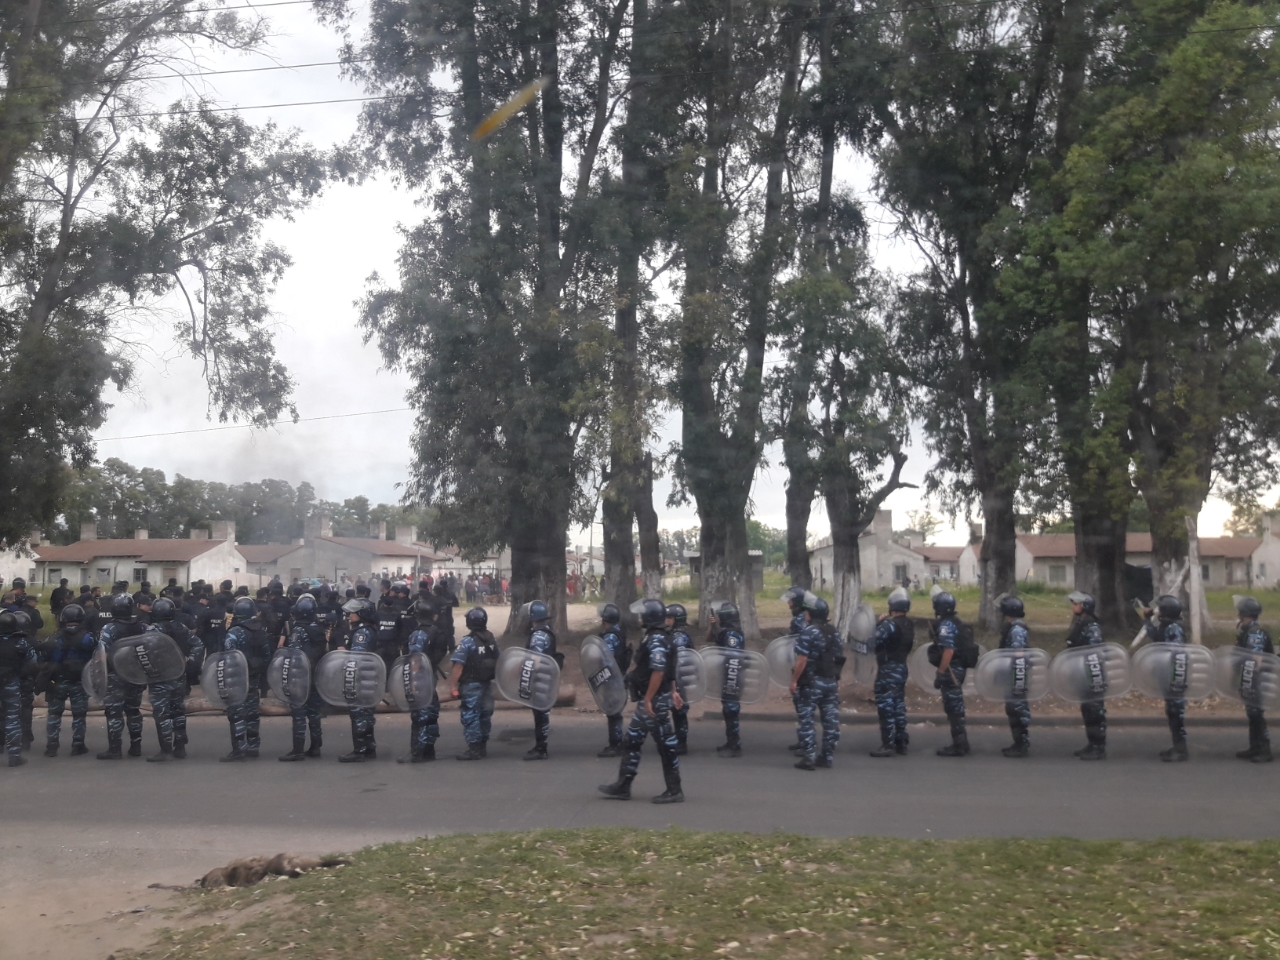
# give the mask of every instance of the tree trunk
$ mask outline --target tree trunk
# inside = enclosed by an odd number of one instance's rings
[[[632,514],[633,504],[616,477],[610,483],[604,494],[602,502],[602,513],[604,568],[605,582],[603,596],[606,601],[615,603],[627,618],[631,617],[627,610],[636,598],[635,579],[635,553],[632,535]]]
[[[653,505],[653,462],[651,453],[645,455],[642,473],[642,481],[638,488],[634,508],[639,534],[642,586],[642,593],[645,598],[662,599],[662,567],[661,548],[658,525],[658,515]]]
[[[979,558],[979,567],[982,579],[979,623],[990,630],[998,630],[1001,620],[994,600],[1002,594],[1015,592],[1017,584],[1016,555],[1016,521],[1012,491],[997,486],[981,495],[984,521],[984,535]]]
[[[839,496],[827,496],[826,501],[833,549],[832,574],[834,589],[834,602],[831,619],[846,638],[853,614],[861,602],[862,586],[859,539],[869,524],[862,517],[854,516]]]
[[[554,628],[561,634],[567,632],[565,545],[565,532],[568,526],[568,511],[550,510],[535,516],[526,516],[513,537],[511,545],[512,567],[510,582],[511,611],[504,639],[513,642],[522,641],[528,621],[521,616],[521,606],[534,600],[542,600],[547,604]]]
[[[704,629],[709,626],[709,615],[713,605],[727,601],[735,603],[740,610],[743,635],[749,641],[760,640],[760,632],[749,566],[746,524],[746,503],[744,498],[736,509],[722,501],[706,511],[700,505],[701,536],[700,540],[701,558],[699,624]]]
[[[787,572],[790,578],[791,585],[808,590],[812,588],[813,578],[807,542],[807,527],[816,490],[816,483],[808,476],[813,470],[807,454],[804,465],[796,464],[792,458],[786,457],[789,474],[786,495]]]
[[[1124,577],[1126,556],[1127,517],[1117,520],[1104,511],[1100,514],[1089,511],[1087,503],[1076,503],[1075,508],[1075,541],[1076,545],[1075,578],[1076,589],[1095,597],[1097,616],[1106,629],[1120,632],[1131,631],[1137,626],[1127,602]]]

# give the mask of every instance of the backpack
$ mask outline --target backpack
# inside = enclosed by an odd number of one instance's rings
[[[839,680],[846,661],[843,644],[834,628],[829,623],[825,623],[819,628],[824,641],[823,649],[816,665],[816,674],[821,678]]]

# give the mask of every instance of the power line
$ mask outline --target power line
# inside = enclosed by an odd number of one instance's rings
[[[234,10],[246,10],[307,4],[311,4],[315,0],[277,0],[273,2],[217,7],[204,7],[192,10],[184,9],[174,9],[171,15],[186,14],[217,13]],[[56,24],[77,24],[103,22],[117,20],[145,20],[159,11],[153,11],[145,13],[112,15],[55,21]],[[354,2],[354,0],[334,0],[334,2]]]
[[[290,425],[301,423],[333,420],[411,411],[411,407],[397,408],[304,418],[279,420],[266,424],[232,424],[206,428],[167,431],[147,434],[94,439],[98,443],[153,438],[241,429],[264,429],[269,426]]]

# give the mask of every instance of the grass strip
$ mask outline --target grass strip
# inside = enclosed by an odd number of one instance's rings
[[[828,958],[832,957],[937,958],[1243,958],[1280,956],[1280,925],[1275,917],[1278,842],[1089,842],[1064,839],[937,841],[633,830],[613,828],[447,836],[366,848],[346,867],[252,888],[190,893],[187,914],[139,959],[282,956],[368,960],[502,958]],[[824,818],[836,813],[811,808],[797,816]]]

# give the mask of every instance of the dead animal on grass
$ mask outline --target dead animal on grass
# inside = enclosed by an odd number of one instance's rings
[[[242,887],[256,884],[268,876],[297,877],[308,871],[345,865],[351,861],[343,858],[330,858],[320,859],[283,853],[271,857],[259,856],[234,860],[225,866],[213,869],[197,881],[195,885],[203,888],[232,887]]]

